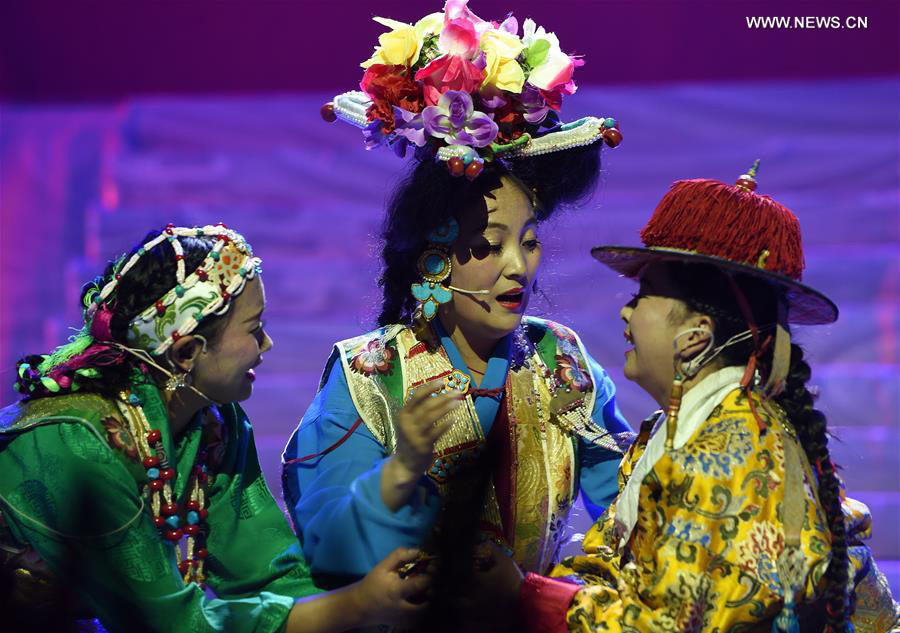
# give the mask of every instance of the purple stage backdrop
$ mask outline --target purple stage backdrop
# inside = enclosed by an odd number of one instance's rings
[[[385,197],[405,166],[388,151],[364,151],[359,130],[322,122],[317,113],[335,76],[320,68],[352,50],[335,70],[345,81],[333,88],[351,89],[359,74],[353,66],[370,52],[379,27],[357,25],[370,12],[410,20],[440,3],[391,3],[342,12],[355,40],[319,36],[320,49],[295,48],[296,64],[273,50],[289,28],[271,21],[271,37],[259,36],[247,67],[226,37],[240,22],[239,2],[213,2],[206,29],[222,28],[209,47],[224,57],[178,58],[177,51],[200,49],[207,32],[188,42],[188,22],[165,25],[180,36],[150,44],[163,5],[182,12],[193,3],[143,3],[149,30],[138,45],[124,41],[135,25],[114,11],[102,21],[96,8],[56,14],[47,2],[16,3],[18,35],[0,15],[2,29],[0,58],[0,174],[0,405],[13,402],[14,361],[23,354],[45,352],[63,341],[79,323],[79,286],[102,270],[107,258],[128,248],[151,227],[222,222],[243,232],[262,258],[274,347],[259,370],[253,398],[247,403],[266,475],[277,498],[280,494],[279,454],[312,397],[332,342],[372,328],[378,302],[376,241]],[[800,32],[786,49],[786,33],[772,31],[755,39],[721,21],[749,15],[779,15],[774,3],[626,2],[527,3],[519,17],[533,15],[589,58],[578,94],[565,104],[565,119],[591,114],[617,117],[626,139],[618,149],[604,151],[603,179],[597,193],[585,207],[553,220],[541,230],[547,253],[541,280],[546,293],[529,311],[573,326],[617,382],[622,410],[635,424],[655,407],[650,398],[622,377],[624,342],[618,312],[633,288],[594,262],[587,251],[599,243],[636,244],[639,230],[671,181],[684,177],[709,177],[731,181],[760,157],[759,192],[773,195],[796,212],[804,228],[808,282],[835,299],[842,315],[834,326],[796,330],[811,359],[820,404],[838,438],[831,445],[851,495],[867,503],[874,514],[873,550],[900,596],[900,380],[898,351],[900,280],[900,202],[896,3],[791,3],[793,15],[867,15],[895,19],[888,38],[869,40],[854,33]],[[305,29],[333,30],[337,3],[262,2],[263,15],[291,5]],[[473,9],[486,16],[505,15],[499,4],[473,0]],[[254,78],[248,68],[264,69],[267,54],[279,71]],[[570,17],[571,10],[597,16],[589,25]],[[574,520],[574,533],[588,529],[583,510]],[[606,84],[605,78],[649,80],[641,84]],[[308,78],[287,71],[315,65]],[[229,83],[229,63],[239,78]],[[568,7],[546,18],[550,7]],[[75,40],[89,43],[75,52]]]

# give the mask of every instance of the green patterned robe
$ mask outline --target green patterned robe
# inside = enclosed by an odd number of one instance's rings
[[[216,597],[211,599],[195,582],[185,585],[177,569],[174,546],[163,539],[153,524],[149,505],[143,504],[141,492],[147,479],[131,435],[114,402],[95,395],[74,394],[19,403],[0,411],[0,542],[8,565],[39,558],[56,578],[77,592],[79,601],[111,631],[217,632],[222,631],[261,632],[281,631],[295,599],[317,592],[294,535],[268,489],[259,466],[251,427],[243,410],[234,403],[199,413],[178,438],[171,437],[166,410],[157,388],[149,383],[133,385],[152,428],[160,429],[168,459],[177,472],[173,490],[181,506],[187,501],[186,483],[200,445],[206,446],[211,477],[208,492],[207,584]]]

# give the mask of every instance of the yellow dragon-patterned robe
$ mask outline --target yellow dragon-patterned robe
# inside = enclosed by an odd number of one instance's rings
[[[784,598],[775,562],[784,548],[783,508],[786,442],[794,442],[803,456],[794,430],[778,407],[764,406],[756,394],[750,394],[763,425],[754,416],[744,391],[730,391],[682,447],[663,455],[641,482],[636,523],[623,549],[619,550],[622,531],[615,502],[584,537],[584,555],[568,558],[553,570],[553,577],[572,577],[584,585],[575,595],[565,617],[570,632],[730,632],[771,630],[773,617],[781,611]],[[875,565],[870,549],[861,542],[871,534],[871,518],[865,505],[846,498],[843,504],[847,526],[851,584],[855,589],[855,609],[852,619],[856,633],[881,633],[897,628],[900,608],[892,599],[886,580]],[[816,498],[816,478],[803,455],[804,503],[801,546],[808,564],[803,603],[823,592],[823,575],[830,559],[830,535],[821,505]],[[648,419],[620,465],[619,484],[622,492],[646,447],[661,414]]]

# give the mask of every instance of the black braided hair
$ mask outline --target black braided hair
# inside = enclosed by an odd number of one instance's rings
[[[814,407],[814,397],[806,386],[811,370],[799,345],[792,343],[789,373],[784,390],[775,400],[782,408],[797,431],[799,439],[808,460],[818,476],[818,495],[825,514],[831,537],[831,560],[825,573],[825,632],[838,633],[846,630],[850,615],[847,600],[849,584],[847,538],[840,496],[840,482],[829,454],[826,416]],[[720,269],[704,264],[668,263],[666,267],[674,286],[680,290],[678,298],[683,301],[691,312],[710,315],[715,323],[716,342],[721,343],[732,336],[748,329],[748,324],[735,299],[733,287]],[[756,325],[761,328],[775,323],[778,295],[773,286],[756,277],[737,274],[734,279],[750,306]],[[744,366],[755,349],[752,339],[724,348],[719,357],[724,366]],[[771,364],[771,350],[761,360],[761,372],[764,376]]]
[[[147,367],[133,355],[89,338],[87,324],[83,329],[68,346],[77,346],[76,353],[67,352],[65,344],[51,355],[28,355],[18,360],[16,389],[27,398],[63,395],[76,390],[108,396],[114,395],[128,386],[136,367],[147,373]],[[107,302],[112,314],[110,325],[113,341],[125,344],[129,322],[177,284],[175,252],[167,239],[146,252],[122,278]],[[150,232],[127,254],[108,263],[103,273],[82,287],[81,302],[86,312],[94,297],[140,247],[160,234],[160,230]],[[186,275],[200,266],[215,243],[215,237],[177,237],[182,245]],[[212,346],[226,323],[227,315],[206,317],[194,332],[204,336]],[[62,359],[57,364],[52,360],[58,356]]]
[[[776,400],[788,415],[795,427],[808,460],[818,474],[818,496],[824,510],[831,535],[831,560],[825,573],[825,588],[826,631],[836,633],[845,631],[849,618],[847,597],[849,584],[847,534],[841,503],[840,482],[829,454],[826,416],[821,411],[814,408],[814,397],[805,386],[812,372],[799,345],[793,344],[791,348],[790,370],[787,377],[785,390]]]
[[[499,187],[501,176],[512,174],[534,193],[540,204],[535,213],[539,221],[547,219],[558,209],[581,202],[593,192],[600,172],[600,147],[599,143],[534,157],[511,160],[495,160],[486,164],[481,174],[471,182],[465,178],[451,176],[444,164],[428,158],[413,161],[410,170],[395,190],[387,206],[387,212],[382,231],[382,252],[383,270],[378,282],[383,290],[382,308],[378,320],[379,325],[411,322],[415,301],[410,293],[410,285],[421,280],[417,271],[417,260],[426,247],[428,234],[454,216],[482,202],[485,194]]]

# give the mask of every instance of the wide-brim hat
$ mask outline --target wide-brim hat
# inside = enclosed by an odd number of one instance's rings
[[[675,182],[659,204],[641,234],[644,247],[608,245],[594,247],[591,252],[594,258],[624,276],[636,279],[648,265],[658,262],[682,262],[712,265],[726,272],[759,278],[779,289],[787,310],[787,322],[808,325],[833,323],[838,317],[838,309],[834,302],[817,290],[800,282],[804,264],[799,223],[791,211],[770,197],[756,194],[755,166],[734,185],[707,179],[684,180]]]

